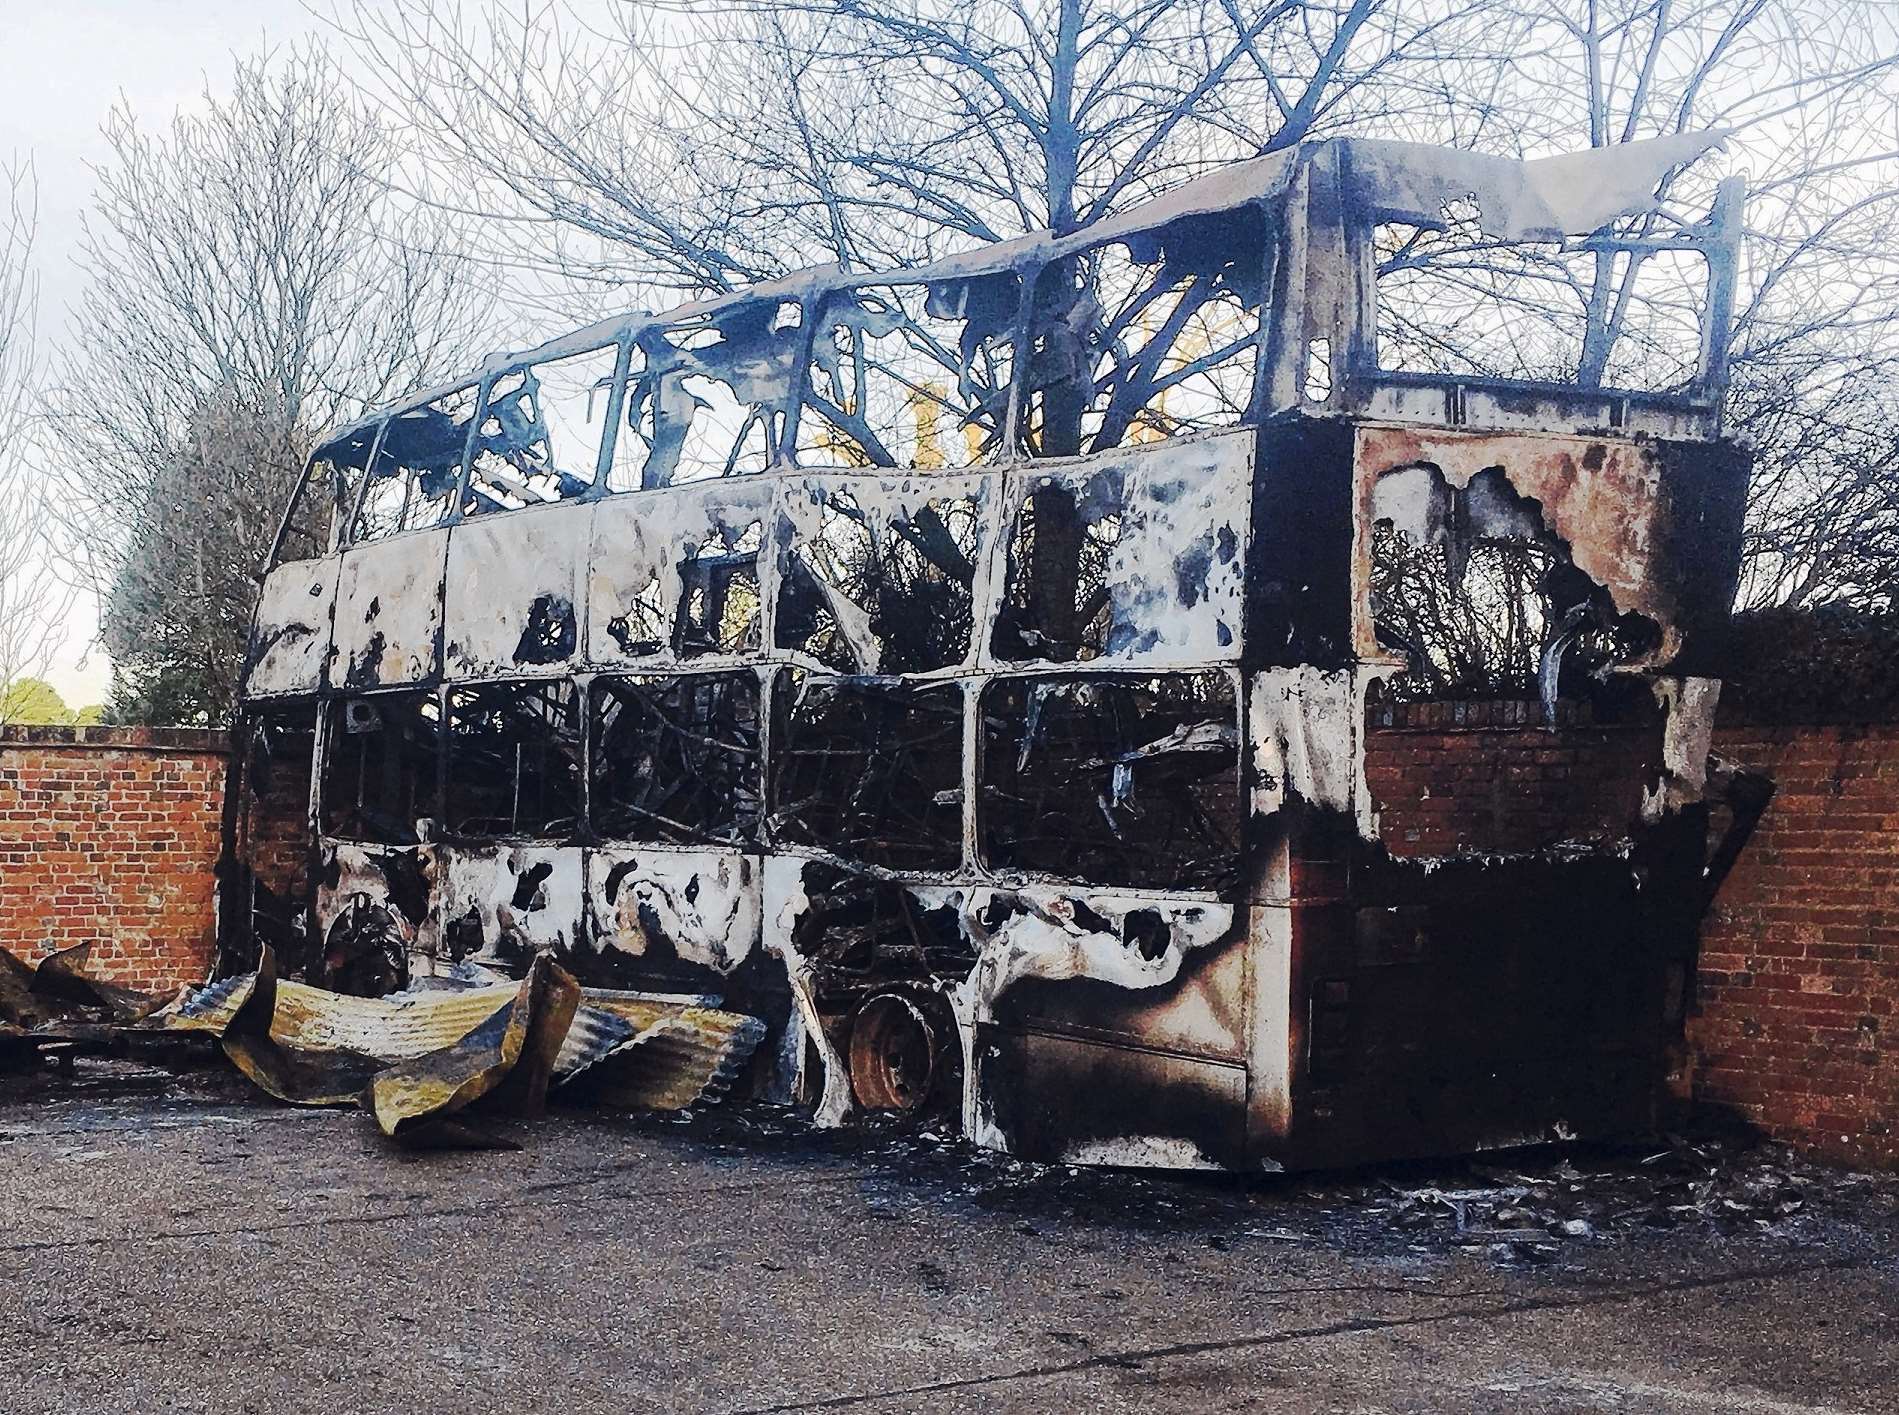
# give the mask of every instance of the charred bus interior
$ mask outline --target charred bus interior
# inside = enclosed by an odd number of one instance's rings
[[[1724,183],[1704,220],[1653,212],[1655,181],[1711,144],[1689,137],[1525,164],[1401,144],[1338,139],[1237,165],[1072,235],[1043,234],[877,277],[817,271],[664,314],[605,321],[329,436],[285,517],[252,638],[220,911],[224,967],[244,969],[264,942],[304,979],[354,993],[518,975],[543,950],[595,985],[708,995],[768,1023],[748,1088],[840,1124],[864,1109],[941,1113],[977,1142],[1041,1160],[1255,1169],[1429,1153],[1644,1127],[1691,987],[1699,913],[1759,794],[1733,791],[1725,846],[1711,837],[1711,803],[1739,778],[1708,757],[1724,627],[1738,564],[1747,457],[1719,432],[1740,192]],[[1668,266],[1653,316],[1610,336],[1586,312],[1530,317],[1496,285],[1607,250],[1635,287]],[[1477,245],[1494,256],[1475,285],[1444,254]]]

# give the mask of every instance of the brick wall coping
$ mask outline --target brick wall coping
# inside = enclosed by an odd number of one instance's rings
[[[1899,737],[1899,720],[1866,718],[1831,721],[1804,721],[1749,715],[1744,709],[1730,712],[1724,708],[1717,713],[1717,730],[1745,734],[1784,743],[1803,736],[1832,740],[1886,739]]]
[[[1368,727],[1378,731],[1407,732],[1485,731],[1539,729],[1546,725],[1542,703],[1532,700],[1476,700],[1372,703],[1368,711]],[[1556,727],[1597,730],[1639,729],[1653,731],[1654,721],[1597,722],[1590,705],[1563,700],[1557,704]]]
[[[167,727],[93,726],[64,726],[13,724],[0,726],[0,749],[26,747],[70,748],[229,755],[230,736],[222,730]]]

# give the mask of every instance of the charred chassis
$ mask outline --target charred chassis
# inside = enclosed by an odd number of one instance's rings
[[[1237,165],[1077,233],[1034,235],[902,273],[811,272],[664,314],[607,320],[331,435],[285,516],[252,638],[221,896],[222,966],[243,969],[266,940],[312,980],[369,991],[440,973],[516,976],[543,949],[595,984],[713,994],[769,1023],[750,1085],[840,1124],[858,1109],[942,1108],[976,1141],[1043,1160],[1262,1168],[1436,1152],[1643,1126],[1688,997],[1701,908],[1765,798],[1708,751],[1748,462],[1719,432],[1740,192],[1731,182],[1696,223],[1651,211],[1659,174],[1711,145],[1694,136],[1524,164],[1381,141],[1335,140]],[[1658,391],[1405,366],[1405,288],[1421,241],[1452,239],[1460,226],[1489,249],[1536,244],[1706,258],[1690,349]],[[1406,775],[1406,732],[1463,741],[1463,767],[1428,788]]]

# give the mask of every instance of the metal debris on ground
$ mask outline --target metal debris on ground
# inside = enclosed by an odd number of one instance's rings
[[[1402,1263],[1463,1253],[1502,1266],[1573,1267],[1603,1249],[1664,1243],[1695,1233],[1803,1245],[1849,1230],[1890,1230],[1899,1220],[1899,1176],[1854,1172],[1802,1157],[1783,1145],[1738,1133],[1664,1137],[1648,1145],[1552,1144],[1492,1156],[1490,1162],[1454,1159],[1296,1176],[1187,1176],[1038,1163],[988,1153],[957,1139],[891,1122],[844,1137],[818,1130],[792,1112],[750,1105],[681,1119],[697,1145],[751,1156],[845,1149],[870,1161],[878,1177],[868,1182],[875,1202],[907,1204],[934,1193],[961,1207],[1010,1219],[1026,1230],[1078,1221],[1219,1244],[1243,1238],[1384,1255]]]
[[[313,1106],[362,1105],[385,1135],[412,1144],[482,1143],[486,1140],[469,1116],[538,1114],[550,1090],[572,1086],[577,1097],[614,1107],[675,1111],[719,1100],[754,1051],[766,1029],[758,1019],[703,1005],[704,999],[585,989],[551,957],[538,957],[520,982],[437,986],[376,998],[349,996],[278,978],[274,953],[265,948],[256,971],[219,980],[167,1002],[92,978],[85,945],[28,965],[0,949],[0,1057],[58,1056],[75,1047],[131,1052],[193,1037],[214,1041],[242,1074],[279,1102]]]

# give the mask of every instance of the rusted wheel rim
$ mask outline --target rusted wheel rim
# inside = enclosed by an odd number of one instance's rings
[[[917,1109],[929,1097],[936,1068],[936,1034],[921,1009],[904,996],[886,993],[872,998],[859,1009],[852,1027],[848,1059],[852,1088],[858,1102],[868,1109],[908,1113]]]

